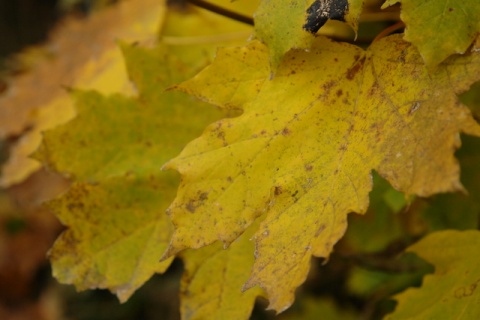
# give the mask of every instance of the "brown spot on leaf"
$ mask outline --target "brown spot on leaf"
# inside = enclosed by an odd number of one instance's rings
[[[472,296],[476,289],[477,289],[479,282],[480,284],[480,279],[468,286],[461,287],[455,290],[454,294],[455,298],[459,299],[467,297]]]
[[[305,170],[309,172],[313,170],[313,166],[311,164],[307,164],[304,166]]]
[[[348,80],[352,80],[358,72],[362,69],[365,60],[364,58],[362,59],[357,61],[354,66],[350,68],[347,72],[347,78]]]
[[[281,134],[284,136],[288,135],[292,132],[286,127],[282,130]]]
[[[282,194],[283,192],[283,188],[280,186],[275,186],[274,189],[274,194],[277,196]]]
[[[189,212],[194,213],[195,213],[196,207],[193,200],[191,200],[186,204],[186,208]]]
[[[336,93],[337,97],[338,97],[342,96],[343,92],[340,88]]]

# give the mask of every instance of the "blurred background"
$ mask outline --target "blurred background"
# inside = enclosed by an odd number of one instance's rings
[[[337,245],[327,264],[322,259],[314,259],[309,277],[304,285],[298,290],[295,304],[279,318],[288,319],[379,319],[395,307],[391,296],[407,287],[420,284],[423,274],[431,272],[432,268],[412,255],[401,255],[403,249],[427,232],[449,228],[466,229],[479,227],[479,203],[480,191],[475,187],[478,175],[476,167],[480,146],[478,139],[464,137],[464,148],[458,154],[464,170],[463,179],[472,197],[467,201],[466,195],[443,195],[428,199],[407,199],[378,176],[374,175],[375,187],[371,194],[371,207],[365,216],[350,215],[348,233]],[[136,292],[128,302],[120,304],[115,296],[105,290],[92,290],[78,293],[72,286],[62,285],[52,278],[47,252],[64,228],[42,203],[60,193],[68,187],[68,180],[43,169],[38,169],[26,179],[0,187],[0,320],[116,320],[139,319],[172,320],[180,318],[178,292],[183,263],[177,259],[165,274],[155,276]],[[119,2],[112,0],[0,0],[0,97],[15,85],[13,79],[25,73],[38,61],[48,61],[49,57],[40,46],[47,41],[51,31],[62,27],[61,22],[66,18],[81,21]],[[366,2],[366,13],[360,26],[357,44],[365,46],[381,31],[398,21],[398,7],[382,13],[379,9],[382,1],[372,0]],[[4,125],[7,118],[2,119],[2,101],[0,98],[0,170],[8,158],[13,144],[17,144],[23,133],[30,130],[28,123],[17,129],[2,135],[2,120]],[[478,119],[480,112],[480,85],[476,84],[462,99],[471,108]],[[259,299],[250,319],[274,319],[274,313],[264,310],[268,302]],[[339,33],[334,22],[330,32],[349,36],[353,33],[343,25]],[[17,120],[15,113],[8,121]]]

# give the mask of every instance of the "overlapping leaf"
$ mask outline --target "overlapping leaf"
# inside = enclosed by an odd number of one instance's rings
[[[257,296],[264,296],[263,291],[259,288],[242,292],[243,285],[248,278],[254,261],[254,243],[250,240],[259,224],[255,223],[236,241],[225,251],[219,242],[200,249],[184,251],[181,255],[185,263],[185,271],[183,275],[181,287],[181,309],[182,319],[248,319]]]
[[[188,98],[176,93],[163,93],[164,89],[182,77],[188,76],[189,64],[172,56],[164,46],[150,50],[124,46],[131,76],[140,91],[138,99],[115,95],[106,97],[94,92],[75,92],[78,116],[71,122],[47,133],[39,155],[57,171],[70,173],[76,181],[67,194],[50,204],[57,215],[70,228],[57,242],[51,253],[55,276],[62,282],[73,283],[79,288],[106,287],[117,293],[121,300],[125,300],[155,272],[164,271],[171,261],[159,263],[159,259],[167,244],[170,236],[170,223],[164,212],[174,195],[177,182],[175,175],[160,172],[161,165],[180,149],[193,136],[199,133],[205,124],[219,116],[219,112],[206,108],[191,122],[184,121],[198,105],[192,104]]]
[[[450,59],[433,74],[428,73],[416,49],[395,35],[375,43],[366,51],[352,45],[335,43],[322,38],[318,39],[310,51],[297,50],[287,53],[274,79],[270,79],[269,58],[266,46],[254,41],[245,47],[220,49],[214,63],[194,78],[177,87],[216,105],[243,108],[244,112],[240,117],[222,120],[209,126],[202,136],[191,143],[166,167],[178,170],[183,178],[177,197],[169,210],[176,229],[167,256],[186,248],[199,248],[220,239],[228,245],[237,238],[263,213],[268,214],[256,234],[256,260],[246,288],[259,285],[267,290],[271,308],[281,312],[292,303],[295,288],[305,280],[311,256],[326,257],[346,229],[346,214],[353,211],[363,214],[368,206],[368,194],[371,189],[371,170],[375,169],[397,189],[409,194],[427,195],[460,189],[458,164],[452,153],[459,145],[459,132],[480,135],[480,130],[467,108],[459,103],[456,94],[467,90],[470,84],[479,79],[480,55],[475,52],[466,56]]]
[[[476,36],[480,31],[480,2],[476,0],[455,1],[443,0],[430,0],[426,1],[404,0],[386,0],[384,7],[400,2],[402,3],[401,18],[406,24],[405,39],[413,43],[419,50],[427,65],[430,67],[436,66],[452,54],[463,53],[469,48]]]
[[[162,39],[174,45],[163,45],[150,49],[122,44],[129,74],[139,93],[136,99],[117,94],[106,97],[96,92],[74,91],[78,115],[73,121],[46,133],[44,143],[37,154],[50,167],[70,175],[76,181],[66,194],[49,204],[69,230],[62,235],[51,252],[54,274],[61,282],[73,283],[80,289],[99,287],[111,289],[123,302],[155,272],[162,272],[169,266],[171,259],[158,263],[171,235],[171,224],[165,213],[166,206],[172,201],[177,185],[177,178],[174,172],[161,172],[160,166],[180,151],[183,145],[201,132],[205,125],[224,114],[181,93],[164,91],[171,85],[187,78],[207,64],[217,46],[227,40],[242,40],[249,34],[217,34],[219,27],[235,24],[215,15],[198,13],[187,18],[185,12],[172,10],[167,17]],[[240,313],[247,317],[260,290],[241,295],[241,289],[253,261],[253,245],[246,239],[238,243],[240,248],[216,253],[225,265],[211,264],[211,248],[190,254],[186,253],[184,258],[188,266],[221,272],[221,268],[232,268],[230,259],[234,259],[236,270],[224,279],[213,279],[207,275],[190,274],[183,282],[196,298],[192,300],[186,297],[182,303],[184,310],[194,310],[198,305],[197,301],[210,300],[215,292],[206,291],[196,285],[215,280],[225,299],[240,299],[235,309],[226,304],[213,304],[219,316],[234,317]],[[188,30],[171,29],[174,22],[177,27],[179,18],[187,20],[190,28],[199,32],[200,37],[181,38]],[[203,315],[202,310],[191,312],[193,318]]]
[[[480,317],[480,293],[479,289],[480,277],[480,263],[478,257],[478,249],[480,245],[480,234],[479,230],[463,231],[448,230],[430,234],[419,242],[412,246],[408,250],[415,253],[435,266],[434,274],[425,276],[422,287],[410,289],[396,296],[398,303],[395,312],[388,316],[387,319],[475,319]]]
[[[285,53],[292,49],[309,49],[312,45],[314,40],[314,36],[303,28],[307,20],[307,10],[315,0],[265,0],[261,2],[259,7],[255,14],[255,33],[256,37],[267,45],[269,49],[272,67],[276,69]],[[345,17],[345,19],[352,27],[356,32],[357,26],[357,21],[361,11],[363,0],[349,0],[348,3],[349,8]],[[332,1],[323,1],[327,5],[332,5]]]
[[[270,51],[272,67],[276,68],[279,64],[281,59],[286,52],[293,48],[309,49],[315,36],[303,29],[306,19],[306,10],[315,0],[263,0],[255,14],[255,33],[257,37],[267,45]]]

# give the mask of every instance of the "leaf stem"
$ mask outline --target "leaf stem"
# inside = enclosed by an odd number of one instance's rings
[[[254,26],[254,22],[253,18],[234,12],[207,2],[203,0],[188,0],[186,1],[190,3],[207,10],[218,14],[227,17],[236,21],[244,23],[250,25]]]
[[[388,27],[381,32],[376,36],[372,42],[373,43],[379,40],[384,37],[389,35],[394,32],[400,29],[405,28],[405,25],[403,21],[400,21]]]

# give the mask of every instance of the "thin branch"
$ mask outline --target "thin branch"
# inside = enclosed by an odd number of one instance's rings
[[[197,6],[207,10],[218,14],[229,18],[239,22],[254,26],[254,22],[253,18],[234,12],[207,2],[203,0],[187,0],[187,2],[191,3]]]

